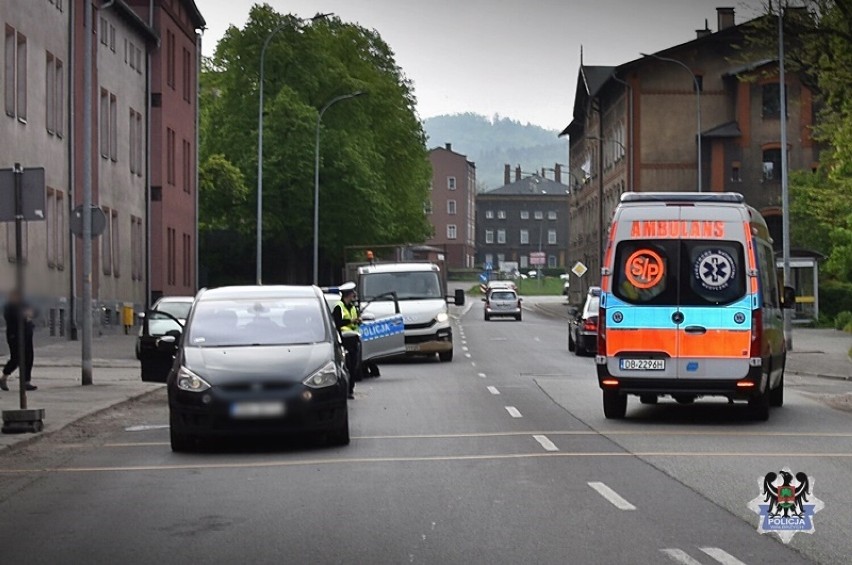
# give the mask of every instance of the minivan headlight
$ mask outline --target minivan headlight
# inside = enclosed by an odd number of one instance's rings
[[[435,317],[435,320],[439,323],[443,323],[448,321],[449,317],[447,313],[441,312]]]
[[[183,366],[181,366],[177,375],[176,384],[179,389],[190,392],[202,392],[211,388],[211,385],[202,378]]]
[[[330,361],[320,369],[311,375],[303,381],[303,384],[313,389],[323,388],[337,384],[338,380],[338,375],[337,368],[334,362]]]

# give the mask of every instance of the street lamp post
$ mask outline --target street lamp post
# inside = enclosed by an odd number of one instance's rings
[[[679,65],[689,72],[693,80],[696,96],[697,130],[697,188],[698,192],[702,192],[702,185],[703,181],[702,168],[701,112],[700,95],[701,89],[696,75],[686,64],[679,60],[661,56],[654,54],[649,54],[639,53],[645,57],[651,57],[663,61]]]
[[[331,106],[341,101],[364,95],[366,93],[362,91],[357,91],[352,93],[335,97],[326,104],[317,115],[316,132],[315,157],[315,176],[314,199],[314,219],[313,258],[313,284],[318,285],[318,265],[319,243],[319,174],[320,152],[320,143],[321,121],[324,114]]]

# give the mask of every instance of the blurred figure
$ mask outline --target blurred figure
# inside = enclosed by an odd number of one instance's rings
[[[355,380],[360,380],[361,365],[360,360],[360,328],[361,318],[355,303],[356,296],[355,284],[350,282],[340,285],[341,299],[334,307],[332,314],[336,329],[340,332],[343,346],[346,351],[346,363],[350,377],[349,384],[349,399],[354,399]]]
[[[33,335],[34,325],[33,321],[34,311],[24,300],[20,293],[16,290],[10,293],[9,298],[4,308],[4,316],[6,327],[6,337],[10,352],[10,358],[4,367],[0,379],[0,390],[8,391],[8,377],[19,367],[23,374],[26,390],[33,391],[38,388],[30,382],[34,358]],[[25,357],[22,364],[19,358],[19,339],[24,339]],[[24,335],[19,337],[19,321],[23,317],[24,321]]]

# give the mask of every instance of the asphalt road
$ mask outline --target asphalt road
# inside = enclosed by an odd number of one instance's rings
[[[852,415],[824,403],[850,391],[848,382],[790,379],[786,407],[774,411],[768,423],[747,422],[740,407],[717,402],[682,406],[667,402],[650,408],[631,401],[626,422],[604,420],[591,360],[567,354],[564,322],[527,311],[523,322],[484,322],[478,301],[456,326],[457,348],[455,362],[407,361],[382,366],[383,377],[360,384],[351,407],[353,442],[346,448],[317,448],[297,443],[233,444],[209,453],[177,455],[169,451],[165,396],[162,392],[100,415],[0,459],[0,560],[4,563],[548,563],[676,563],[689,564],[848,563],[852,544],[846,531],[852,522],[852,427]],[[745,505],[758,494],[758,478],[786,465],[814,476],[814,494],[826,502],[813,535],[797,535],[788,547],[756,530],[757,519]]]

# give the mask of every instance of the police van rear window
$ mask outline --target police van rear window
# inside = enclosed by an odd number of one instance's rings
[[[723,305],[734,302],[745,294],[746,284],[743,247],[739,242],[712,240],[630,240],[619,243],[616,249],[612,292],[619,298],[629,303],[642,305],[681,306]]]

